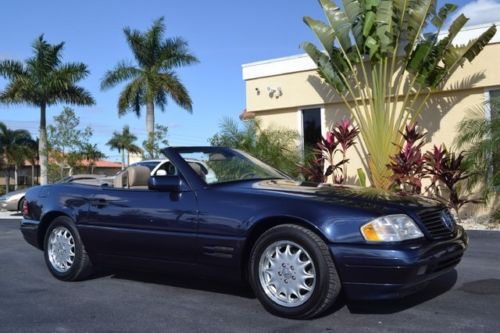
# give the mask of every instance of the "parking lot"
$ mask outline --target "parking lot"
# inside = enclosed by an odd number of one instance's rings
[[[421,293],[401,300],[358,303],[341,300],[327,316],[310,321],[295,321],[275,317],[266,312],[246,287],[196,279],[189,276],[173,278],[161,275],[126,272],[104,272],[90,280],[73,283],[61,282],[51,277],[45,266],[41,252],[25,243],[19,231],[19,217],[0,213],[0,332],[242,332],[476,332],[498,332],[500,319],[500,232],[490,231],[470,231],[470,249],[457,269],[436,281]]]

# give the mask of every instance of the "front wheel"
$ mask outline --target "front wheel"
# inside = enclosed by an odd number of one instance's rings
[[[78,232],[72,220],[67,217],[58,217],[50,224],[45,236],[44,247],[44,255],[46,263],[52,275],[58,279],[66,281],[74,281],[83,279],[92,273],[92,265],[87,253],[81,240]]]
[[[316,317],[333,305],[338,296],[341,286],[340,281],[327,245],[317,234],[305,228],[295,225],[288,224],[274,227],[265,232],[257,241],[251,252],[249,267],[250,275],[250,283],[257,297],[266,309],[272,313],[284,317],[302,319]]]

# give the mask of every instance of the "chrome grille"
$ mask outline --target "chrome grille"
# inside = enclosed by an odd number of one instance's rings
[[[439,239],[448,238],[452,237],[455,230],[455,222],[453,218],[447,209],[440,209],[438,210],[429,210],[418,213],[418,215],[422,223],[425,227],[430,235],[434,239]]]

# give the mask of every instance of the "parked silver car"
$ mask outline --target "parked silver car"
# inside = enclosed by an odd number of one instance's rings
[[[21,211],[26,191],[30,188],[25,188],[20,190],[10,192],[0,197],[0,210],[15,211]],[[77,183],[92,184],[101,183],[101,178],[105,177],[103,175],[83,174],[79,174],[67,177],[57,183],[69,183],[73,182]]]

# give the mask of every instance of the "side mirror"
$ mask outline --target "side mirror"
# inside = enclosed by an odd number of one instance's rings
[[[150,177],[148,183],[148,189],[153,190],[164,192],[180,192],[182,181],[180,177],[176,175],[170,176],[154,176]]]

